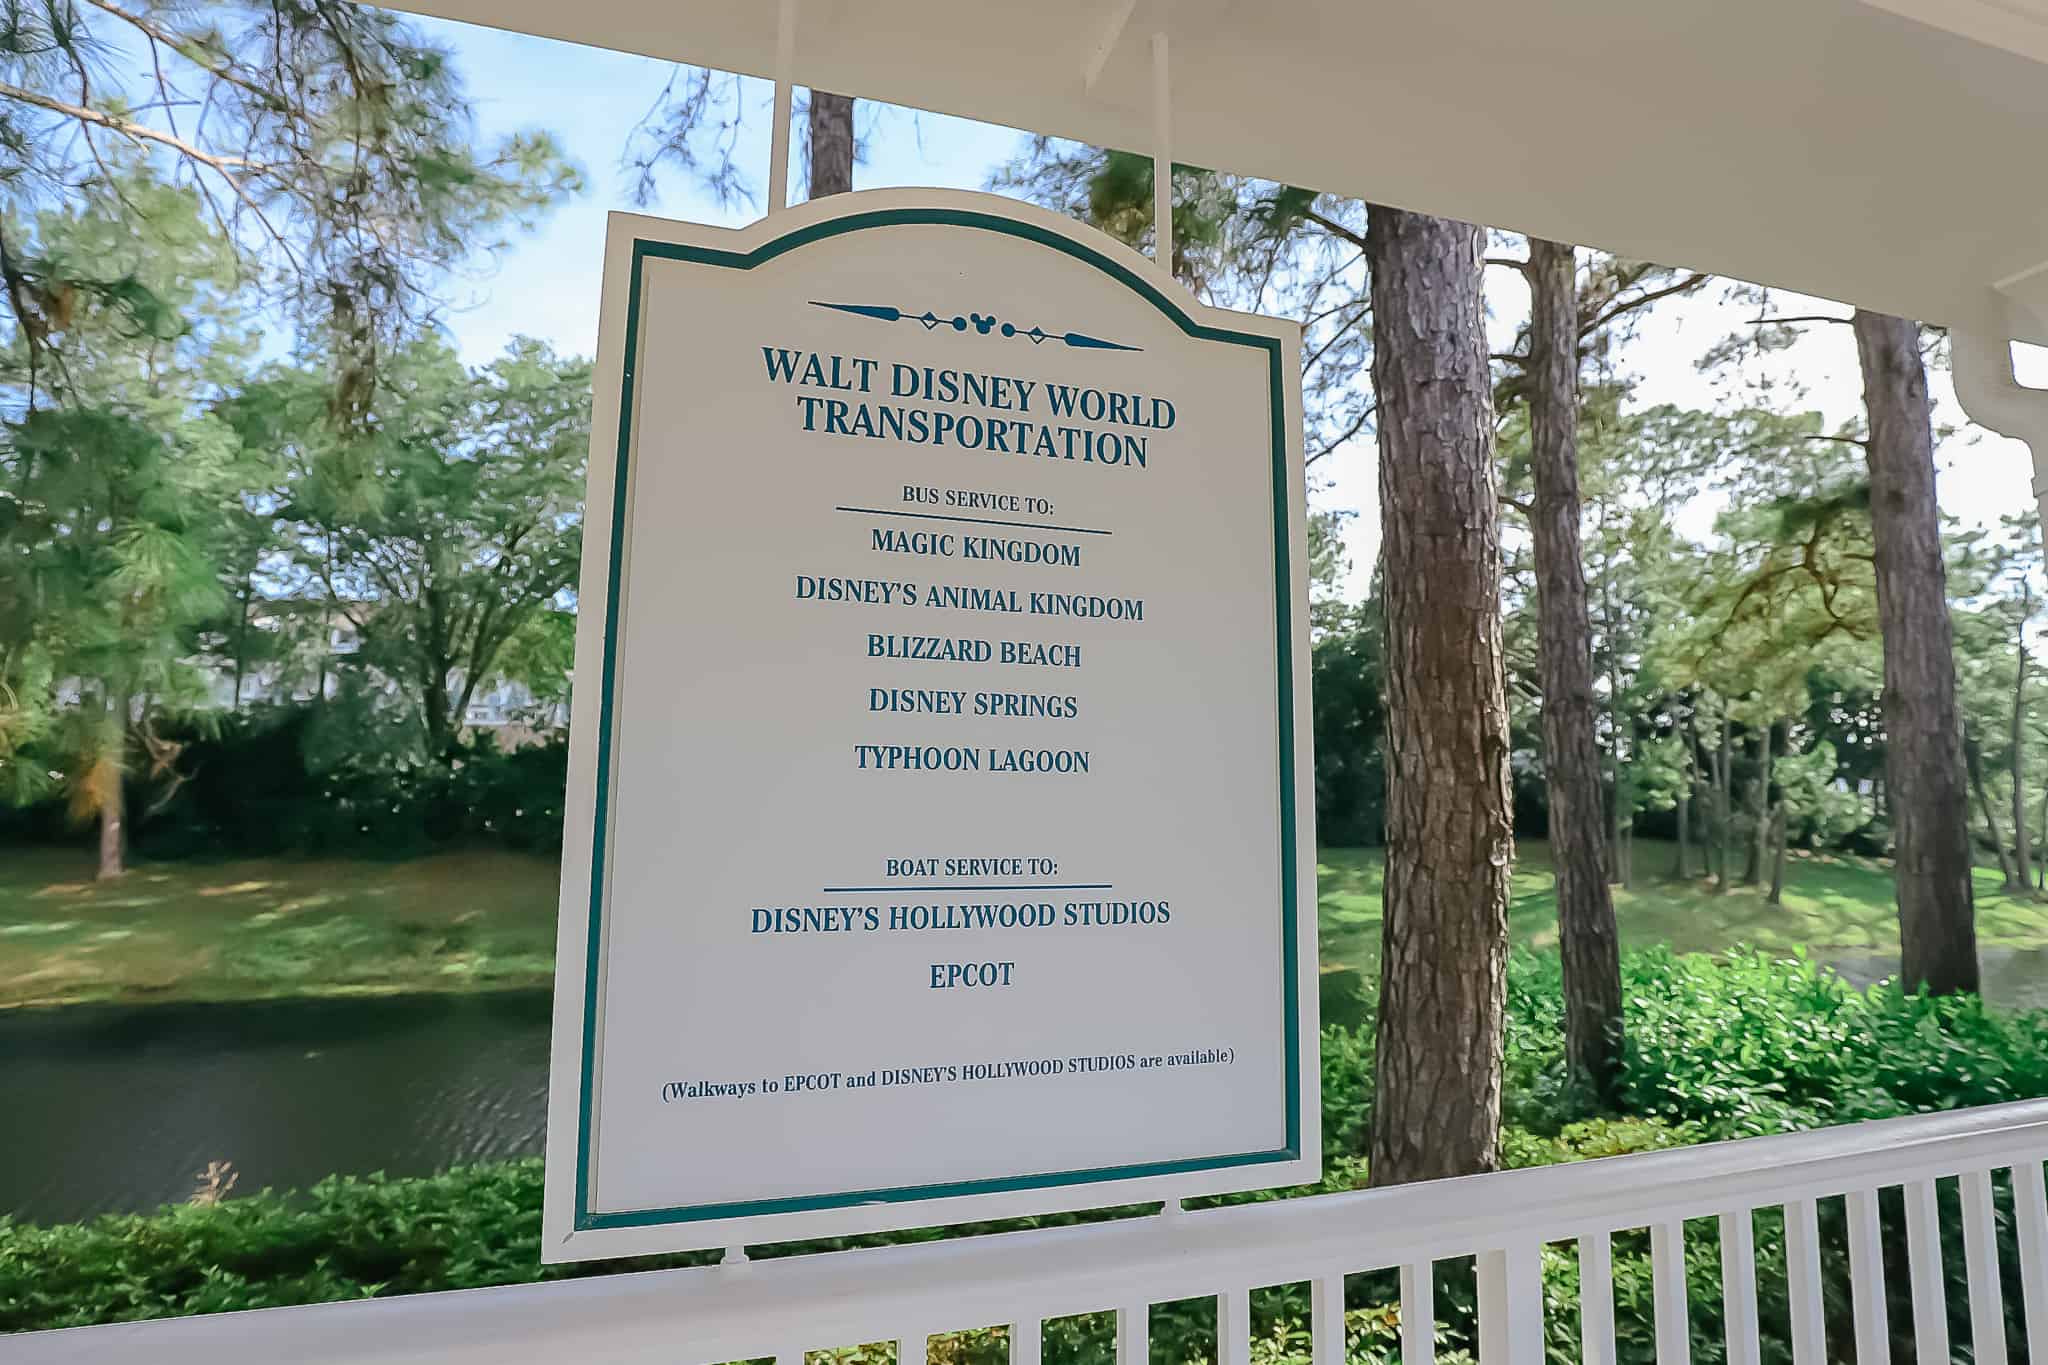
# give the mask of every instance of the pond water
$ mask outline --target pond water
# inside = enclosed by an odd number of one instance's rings
[[[538,1154],[543,1150],[551,999],[545,991],[485,995],[279,1002],[231,1005],[99,1006],[0,1013],[0,1091],[6,1111],[0,1168],[0,1210],[34,1222],[66,1221],[105,1212],[141,1211],[189,1197],[208,1162],[229,1161],[239,1176],[238,1191],[303,1188],[332,1173],[428,1174],[455,1163]],[[1983,952],[1986,996],[2004,1005],[2048,1007],[2048,950]],[[1355,1022],[1355,975],[1332,972],[1324,981],[1325,1020]],[[1835,958],[1832,964],[1859,985],[1896,973],[1896,958],[1864,956]]]
[[[209,1161],[227,1160],[239,1175],[238,1192],[305,1187],[332,1173],[427,1174],[460,1162],[539,1154],[543,1150],[551,1004],[548,991],[480,995],[275,1002],[228,1005],[91,1006],[0,1012],[0,1089],[7,1117],[0,1120],[0,1211],[36,1222],[72,1220],[104,1212],[140,1211],[188,1198]]]

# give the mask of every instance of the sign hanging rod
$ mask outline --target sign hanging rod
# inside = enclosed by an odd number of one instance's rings
[[[792,113],[791,71],[797,14],[797,0],[780,0],[778,18],[770,169],[767,213],[771,216],[787,209]]]
[[[1170,275],[1173,271],[1174,249],[1172,213],[1172,141],[1168,38],[1163,26],[1153,32],[1151,40],[1154,129],[1154,183],[1155,263]]]

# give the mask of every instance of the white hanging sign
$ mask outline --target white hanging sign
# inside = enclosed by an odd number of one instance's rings
[[[834,197],[736,232],[614,214],[607,247],[582,574],[549,1128],[545,1257],[560,1260],[845,1233],[1302,1183],[1319,1174],[1312,802],[1298,326],[1204,307],[1122,245],[1057,216],[987,195],[882,192]]]

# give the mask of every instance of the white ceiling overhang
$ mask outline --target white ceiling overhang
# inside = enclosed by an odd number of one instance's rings
[[[802,0],[792,70],[796,83],[1118,147],[1150,149],[1149,34],[1161,15],[1171,37],[1175,159],[1567,240],[1954,325],[2008,327],[1994,310],[2002,287],[2014,336],[2048,341],[2048,0],[1170,0]],[[768,0],[405,0],[416,11],[756,75],[773,75],[778,6]]]

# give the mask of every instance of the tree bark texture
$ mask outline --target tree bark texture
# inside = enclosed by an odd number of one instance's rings
[[[1626,881],[1622,866],[1624,818],[1622,751],[1621,687],[1619,677],[1619,651],[1611,646],[1617,636],[1612,596],[1613,572],[1610,554],[1603,577],[1603,623],[1609,641],[1607,679],[1607,711],[1610,741],[1609,790],[1611,797],[1609,810],[1608,877],[1611,884]]]
[[[1916,322],[1858,309],[1853,319],[1870,428],[1866,452],[1870,476],[1876,586],[1883,651],[1887,786],[1893,813],[1896,894],[1901,927],[1903,984],[1909,991],[1922,986],[1937,994],[1976,990],[1979,984],[1962,734],[1939,526],[1928,388]]]
[[[1512,848],[1500,587],[1502,574],[1490,382],[1480,292],[1481,233],[1473,226],[1376,206],[1369,208],[1367,249],[1374,314],[1373,384],[1377,396],[1387,680],[1387,837],[1381,982],[1370,1150],[1372,1182],[1381,1185],[1483,1171],[1498,1165],[1508,879]]]
[[[2022,581],[2023,609],[2020,627],[2016,633],[2016,671],[2010,726],[2012,809],[2014,828],[2013,865],[2018,888],[2023,891],[2030,887],[2032,855],[2025,803],[2025,755],[2026,685],[2029,660],[2025,627],[2032,614],[2031,587]]]
[[[1583,563],[1577,441],[1579,364],[1575,249],[1568,245],[1531,238],[1528,276],[1531,290],[1530,402],[1533,497],[1530,518],[1537,589],[1541,710],[1552,858],[1555,870],[1565,1006],[1566,1056],[1570,1072],[1603,1098],[1611,1096],[1620,1061],[1623,1026],[1616,918],[1606,872],[1608,853],[1602,815],[1602,775],[1595,731],[1596,705],[1588,592]],[[1620,789],[1616,785],[1616,820],[1620,820]]]
[[[1771,881],[1767,895],[1767,902],[1773,905],[1781,905],[1787,859],[1788,825],[1788,813],[1784,802],[1781,798],[1774,806],[1770,826],[1773,849]]]
[[[2008,889],[2017,885],[2024,889],[2025,883],[2017,880],[1999,824],[1995,806],[1990,797],[1983,778],[1981,752],[1977,742],[1966,732],[1965,743],[1966,769],[1970,783],[1986,825],[1989,839],[1998,863],[2002,882]]]
[[[1761,884],[1763,863],[1768,851],[1770,834],[1769,821],[1769,790],[1773,761],[1773,725],[1765,724],[1758,737],[1758,772],[1750,788],[1749,799],[1751,822],[1751,837],[1748,845],[1744,879],[1749,885]]]
[[[851,191],[855,152],[853,97],[832,94],[814,89],[810,92],[808,119],[810,139],[809,198],[815,199]]]
[[[1716,772],[1716,802],[1717,818],[1716,841],[1716,892],[1724,895],[1730,890],[1732,806],[1732,720],[1724,705],[1720,726],[1718,761]]]
[[[2040,820],[2040,836],[2037,847],[2048,848],[2048,790],[2044,790]],[[2048,891],[2048,859],[2043,859],[2038,863],[2036,873],[2036,890]]]
[[[98,880],[111,880],[124,875],[126,846],[124,764],[131,699],[124,691],[110,700],[103,750],[97,757],[92,774],[98,811],[98,858],[96,876]]]
[[[1677,823],[1678,845],[1675,861],[1675,878],[1682,882],[1691,878],[1691,848],[1694,797],[1699,785],[1697,752],[1699,744],[1696,725],[1689,719],[1684,728],[1684,770],[1677,795]]]
[[[1691,855],[1690,844],[1691,804],[1690,790],[1693,780],[1688,774],[1682,781],[1676,796],[1676,809],[1677,845],[1673,868],[1673,879],[1684,881],[1690,878]]]

